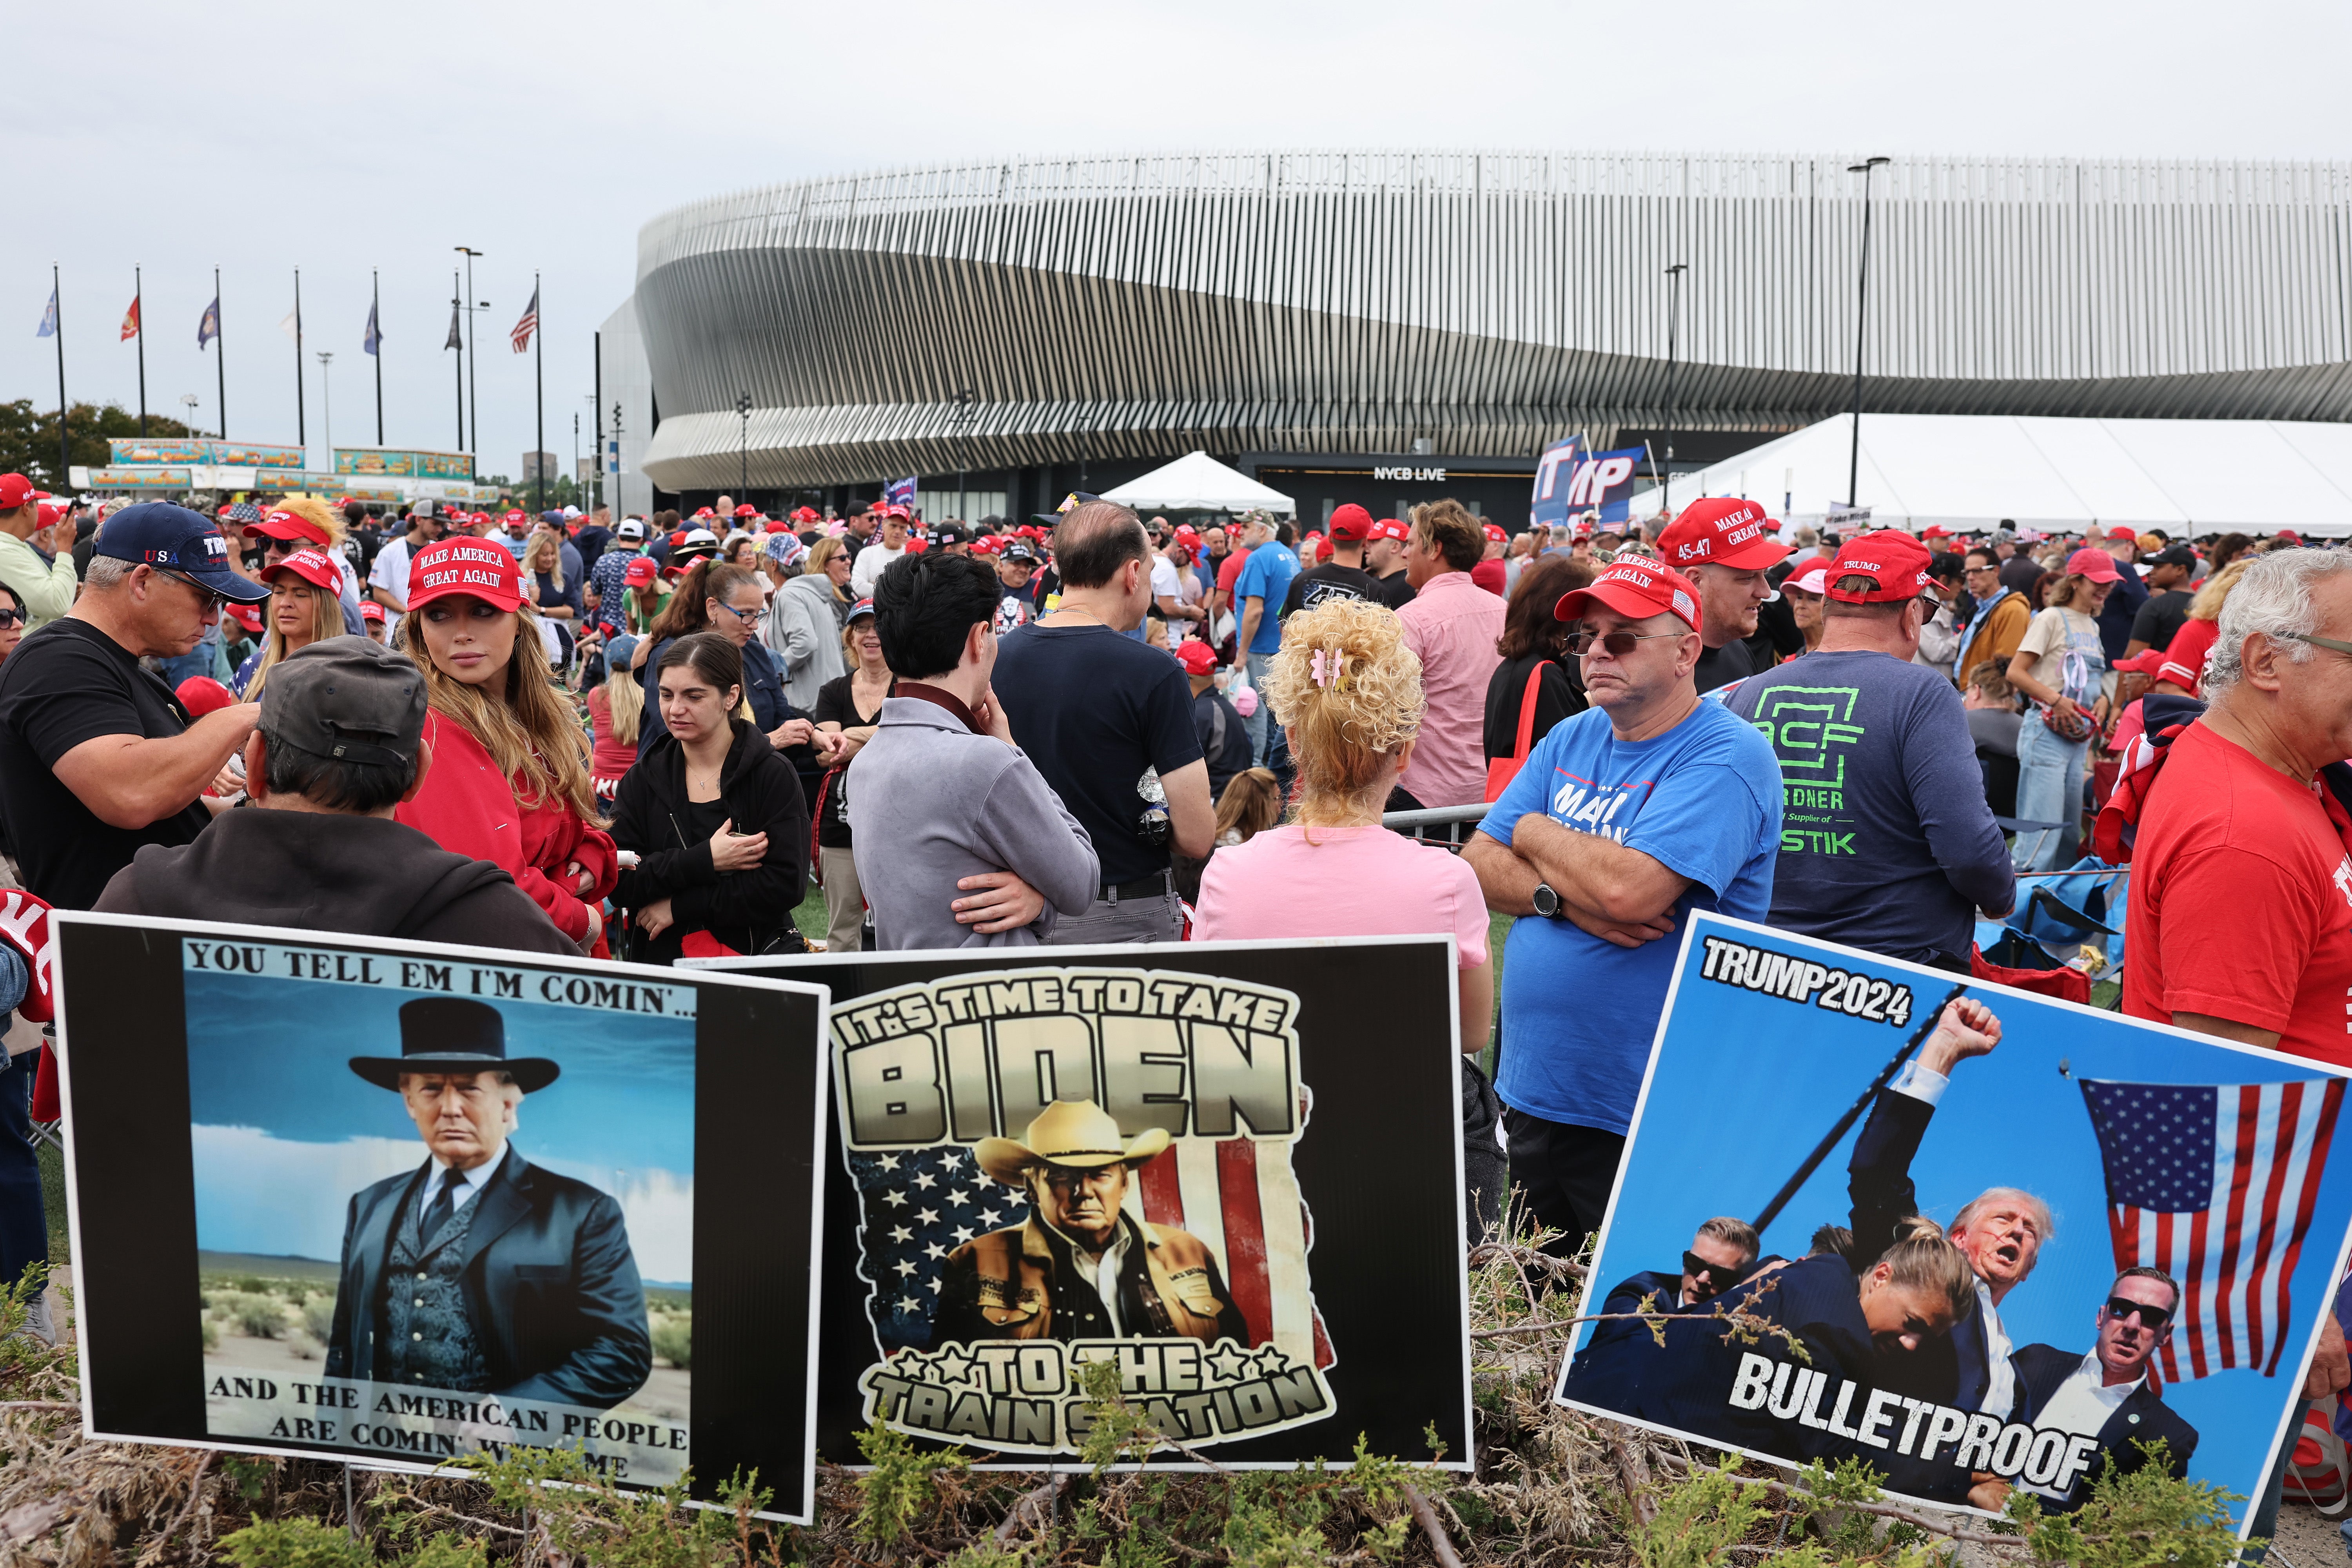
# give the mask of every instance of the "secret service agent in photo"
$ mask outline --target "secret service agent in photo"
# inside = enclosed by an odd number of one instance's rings
[[[618,1203],[606,1193],[531,1164],[508,1142],[518,1103],[557,1079],[559,1065],[544,1058],[508,1058],[501,1015],[489,1005],[460,998],[421,998],[400,1007],[401,1056],[351,1058],[352,1069],[370,1083],[399,1093],[431,1154],[418,1170],[377,1182],[351,1199],[326,1367],[327,1375],[609,1410],[644,1386],[653,1364],[645,1297]]]
[[[1246,1326],[1206,1246],[1186,1231],[1139,1222],[1122,1211],[1130,1173],[1167,1149],[1170,1134],[1157,1128],[1124,1141],[1114,1119],[1091,1101],[1055,1101],[1034,1120],[1021,1140],[990,1137],[975,1145],[975,1161],[990,1177],[1029,1193],[1033,1214],[1024,1224],[979,1236],[950,1253],[932,1323],[930,1347],[971,1341],[1191,1337],[1213,1344],[1223,1338],[1249,1345]]]

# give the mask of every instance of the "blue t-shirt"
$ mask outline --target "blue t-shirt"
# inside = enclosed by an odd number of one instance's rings
[[[1617,740],[1606,711],[1596,707],[1560,721],[1538,744],[1479,829],[1507,846],[1519,817],[1539,810],[1565,827],[1602,834],[1645,854],[1694,884],[1675,905],[1675,931],[1628,951],[1590,935],[1564,918],[1521,917],[1512,927],[1505,952],[1499,1096],[1508,1105],[1536,1117],[1622,1133],[1628,1130],[1691,910],[1707,910],[1760,923],[1769,910],[1780,820],[1780,779],[1775,757],[1760,735],[1718,703],[1704,702],[1672,730],[1639,744]]]
[[[1235,583],[1234,613],[1237,623],[1245,616],[1247,600],[1255,595],[1263,601],[1261,619],[1247,652],[1270,655],[1279,650],[1281,639],[1280,614],[1292,579],[1301,571],[1296,554],[1275,541],[1252,552]]]

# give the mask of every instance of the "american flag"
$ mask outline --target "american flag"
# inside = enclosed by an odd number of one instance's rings
[[[2290,1283],[2311,1221],[2344,1091],[2343,1079],[2238,1085],[2159,1085],[2084,1080],[2082,1087],[2102,1152],[2116,1268],[2158,1267],[2180,1283],[2182,1296],[2169,1336],[2159,1351],[2162,1375],[2172,1382],[2243,1367],[2273,1376],[2291,1338]]]
[[[1311,1294],[1307,1265],[1312,1226],[1282,1142],[1186,1137],[1144,1166],[1129,1182],[1125,1211],[1141,1222],[1186,1230],[1214,1255],[1255,1347],[1271,1342],[1297,1360],[1328,1369],[1335,1359]],[[927,1343],[947,1255],[979,1234],[1023,1224],[1031,1215],[1026,1194],[984,1175],[965,1146],[944,1144],[912,1150],[850,1152],[849,1164],[862,1199],[864,1273],[873,1286],[868,1310],[884,1355]]]
[[[895,504],[910,508],[916,504],[918,489],[917,476],[886,482],[883,497],[885,504]]]
[[[514,352],[518,353],[527,352],[532,336],[539,327],[539,292],[536,287],[526,310],[510,332],[510,340]]]

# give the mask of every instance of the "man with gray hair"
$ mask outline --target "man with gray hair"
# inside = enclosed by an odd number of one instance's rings
[[[2122,1001],[2125,1013],[2216,1037],[2341,1065],[2352,1059],[2344,1005],[2352,990],[2352,772],[2340,765],[2352,752],[2352,552],[2294,548],[2261,556],[2224,602],[2203,682],[2210,705],[2186,725],[2159,710],[2148,713],[2149,757],[2133,769],[2111,810],[2133,828]],[[2352,1381],[2343,1334],[2333,1314],[2321,1314],[2322,1339],[2304,1391],[2308,1399],[2327,1399]],[[2276,1472],[2253,1529],[2268,1533],[2262,1511],[2276,1514]]]

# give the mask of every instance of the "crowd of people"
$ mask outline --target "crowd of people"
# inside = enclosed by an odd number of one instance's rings
[[[2132,1014],[2340,1063],[2352,942],[2338,900],[2352,900],[2352,553],[2237,535],[2187,541],[2112,528],[2078,538],[1783,527],[1752,501],[1712,497],[1640,525],[1586,518],[1515,534],[1451,500],[1386,520],[1342,504],[1316,530],[1263,512],[1195,528],[1082,494],[1029,522],[923,521],[896,503],[770,518],[727,497],[691,516],[452,511],[428,500],[394,518],[299,497],[204,514],[164,501],[73,510],[0,475],[0,830],[16,879],[54,907],[217,919],[659,962],[711,954],[1440,933],[1454,944],[1473,1233],[1497,1222],[1506,1188],[1565,1256],[1581,1250],[1608,1203],[1685,922],[1706,909],[1963,973],[1984,973],[1973,926],[2011,913],[2022,876],[2067,865],[2104,805],[2136,843],[2122,1005]],[[1890,1219],[1876,1252],[1847,1258],[1865,1318],[1873,1268],[1948,1283],[1953,1323],[1973,1310],[1965,1284]],[[1390,830],[1398,812],[1477,820],[1457,855]],[[25,1135],[23,1071],[0,1076],[10,1151]],[[2313,1385],[2345,1381],[2341,1336],[2331,1336]],[[1739,1270],[1718,1235],[1691,1277]],[[0,1215],[0,1273],[30,1244]],[[1497,1075],[1479,1072],[1501,993]],[[812,880],[824,912],[801,929]]]

